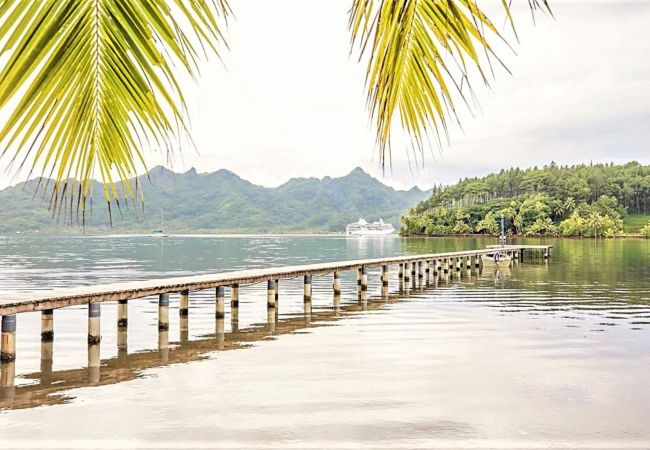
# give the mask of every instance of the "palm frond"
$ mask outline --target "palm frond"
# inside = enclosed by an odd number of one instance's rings
[[[84,215],[94,176],[104,182],[104,195],[107,201],[133,197],[135,191],[124,180],[134,176],[138,163],[146,167],[145,156],[147,148],[171,153],[176,149],[188,126],[184,98],[177,79],[179,67],[194,77],[197,72],[197,61],[207,49],[214,53],[224,43],[220,22],[225,22],[230,11],[226,0],[54,0],[24,1],[0,0],[0,56],[6,61],[0,69],[0,109],[11,109],[8,119],[0,128],[0,157],[8,158],[12,169],[35,171],[50,175],[54,181],[51,204],[55,212],[66,200]]]
[[[352,47],[359,46],[361,55],[369,55],[366,80],[368,108],[375,123],[380,162],[383,168],[391,153],[391,138],[397,115],[400,125],[409,138],[415,159],[424,162],[424,148],[431,146],[432,139],[439,143],[448,137],[449,119],[458,120],[456,105],[459,100],[471,109],[470,100],[473,96],[470,81],[476,74],[486,85],[491,77],[493,61],[504,67],[494,49],[495,41],[508,42],[475,0],[353,0],[349,16],[349,26],[352,38]],[[547,0],[527,0],[532,12],[542,7],[550,13]],[[501,0],[502,7],[514,30],[510,2]]]

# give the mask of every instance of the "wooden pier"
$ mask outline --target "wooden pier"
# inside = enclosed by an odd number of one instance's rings
[[[0,314],[2,318],[0,356],[1,368],[0,387],[10,387],[14,385],[16,350],[17,314],[28,312],[41,311],[41,354],[52,359],[52,343],[55,331],[54,310],[71,306],[88,305],[88,368],[95,371],[99,378],[101,332],[100,328],[101,302],[118,302],[117,341],[118,348],[125,348],[128,324],[128,301],[158,295],[158,311],[159,349],[168,350],[169,307],[169,293],[180,294],[179,311],[181,331],[187,332],[190,293],[210,289],[215,289],[215,317],[217,334],[223,335],[225,311],[225,287],[230,288],[230,310],[233,323],[238,320],[240,286],[261,283],[267,283],[267,299],[268,323],[273,329],[278,313],[279,284],[281,280],[302,277],[304,284],[304,300],[306,317],[311,311],[312,289],[312,276],[332,276],[334,301],[340,301],[341,288],[340,273],[344,271],[355,271],[357,275],[357,290],[359,299],[368,301],[368,268],[381,268],[381,296],[386,299],[389,294],[389,268],[398,266],[398,279],[400,291],[415,288],[429,282],[430,277],[450,276],[453,272],[460,276],[462,270],[480,270],[482,257],[495,252],[495,247],[509,255],[515,261],[521,261],[526,251],[549,259],[552,246],[544,245],[509,245],[505,246],[490,246],[486,249],[359,260],[225,272],[213,274],[129,282],[43,291],[0,298]]]

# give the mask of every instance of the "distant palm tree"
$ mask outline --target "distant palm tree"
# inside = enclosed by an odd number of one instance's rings
[[[222,30],[231,11],[226,0],[48,0],[28,1],[0,0],[0,59],[0,108],[10,111],[7,120],[0,128],[0,156],[10,161],[10,167],[50,176],[55,180],[51,201],[55,211],[64,203],[85,217],[86,201],[91,195],[93,177],[103,180],[106,202],[137,196],[137,188],[124,182],[135,174],[138,163],[146,166],[145,149],[155,148],[171,153],[188,130],[186,104],[176,76],[181,69],[196,77],[199,55],[225,46]],[[375,123],[382,166],[390,156],[391,131],[397,114],[402,128],[410,135],[415,158],[428,145],[431,137],[438,141],[446,135],[449,117],[456,117],[455,100],[458,96],[465,104],[471,66],[487,81],[482,54],[498,61],[490,42],[503,36],[473,0],[353,0],[348,18],[353,42],[368,59],[367,82],[369,109]],[[527,0],[532,9],[547,8],[546,0]],[[509,22],[512,23],[510,1],[500,0]]]

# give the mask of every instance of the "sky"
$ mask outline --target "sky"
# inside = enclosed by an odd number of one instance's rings
[[[527,167],[555,162],[561,164],[638,161],[650,164],[650,32],[650,1],[601,0],[595,1],[550,0],[555,18],[539,14],[534,24],[523,0],[515,12],[520,43],[512,42],[517,54],[504,49],[500,53],[513,75],[498,69],[489,89],[474,82],[481,109],[461,113],[463,129],[452,128],[450,142],[427,155],[423,167],[411,169],[406,151],[399,144],[393,149],[392,166],[382,173],[376,153],[373,128],[366,108],[364,83],[365,67],[350,50],[347,16],[350,0],[229,0],[234,13],[226,32],[229,50],[222,53],[223,63],[214,57],[202,65],[199,80],[183,80],[196,150],[188,147],[173,161],[172,169],[179,172],[195,167],[200,173],[226,168],[254,183],[274,187],[293,177],[342,176],[359,166],[386,183],[400,189],[452,183],[463,177],[483,175],[510,166]],[[0,159],[0,189],[13,181],[5,173],[6,163]],[[169,164],[164,155],[149,153],[148,165]]]

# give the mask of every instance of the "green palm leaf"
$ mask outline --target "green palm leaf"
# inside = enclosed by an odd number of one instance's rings
[[[410,137],[414,158],[423,160],[423,151],[433,138],[440,144],[441,137],[447,137],[449,117],[457,119],[456,104],[458,99],[470,106],[465,96],[471,94],[470,74],[473,69],[486,84],[488,80],[483,66],[494,61],[500,62],[493,48],[493,40],[506,40],[474,0],[353,0],[349,22],[353,45],[359,44],[362,55],[368,53],[369,59],[366,78],[368,106],[376,127],[376,140],[379,148],[382,167],[390,156],[391,136],[396,115],[403,129]],[[531,10],[543,7],[550,12],[546,0],[528,0]],[[514,28],[509,0],[500,0],[507,18]]]
[[[0,130],[0,156],[10,158],[11,164],[33,170],[49,171],[55,181],[52,191],[52,204],[56,210],[65,199],[75,203],[83,218],[94,176],[103,180],[107,202],[134,196],[133,188],[123,181],[135,175],[137,163],[145,164],[144,155],[147,148],[170,152],[176,148],[187,129],[185,102],[177,80],[177,66],[194,76],[197,71],[197,62],[204,45],[214,52],[223,41],[218,20],[227,18],[230,10],[225,0],[52,0],[26,1],[0,0],[0,36],[4,44],[0,56],[6,60],[0,70],[0,108],[12,107],[11,114]]]

